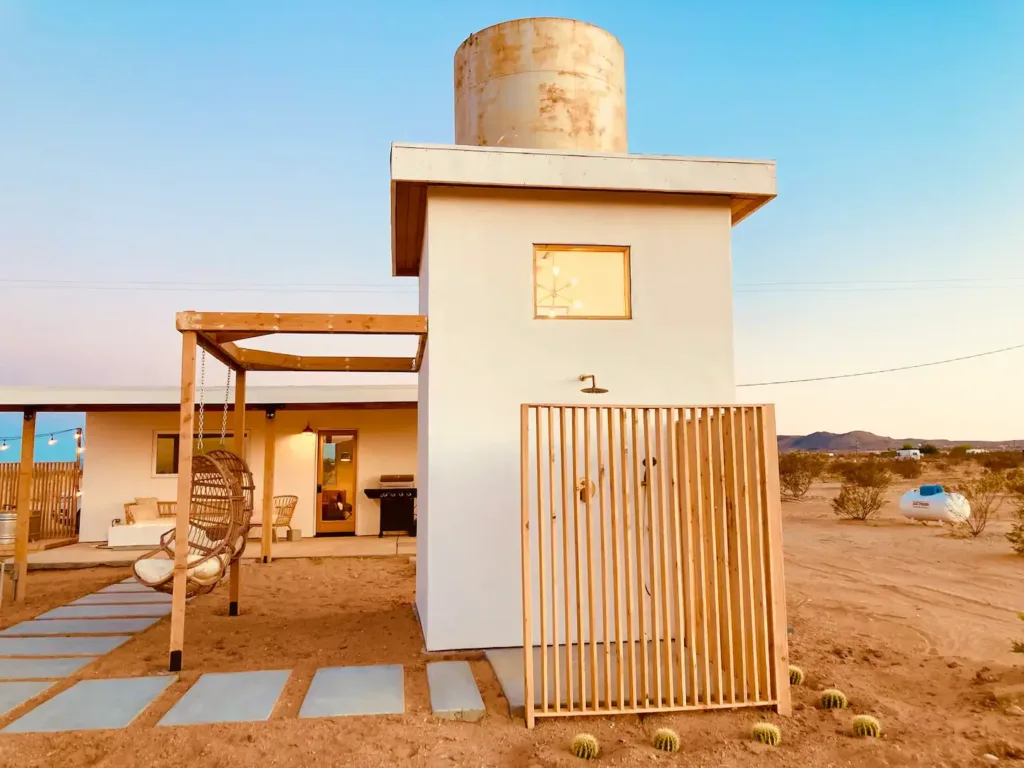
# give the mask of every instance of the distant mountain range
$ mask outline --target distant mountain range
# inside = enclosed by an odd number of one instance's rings
[[[1016,441],[955,441],[939,439],[895,438],[877,435],[864,431],[855,431],[840,434],[825,432],[815,432],[804,436],[778,435],[779,452],[800,451],[835,452],[866,451],[881,451],[898,449],[908,442],[916,447],[928,443],[942,449],[947,449],[960,445],[969,445],[975,448],[997,449],[1024,448],[1024,440]]]

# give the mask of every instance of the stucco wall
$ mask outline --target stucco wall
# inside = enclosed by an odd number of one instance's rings
[[[430,312],[429,363],[419,375],[421,421],[420,454],[430,459],[426,477],[421,469],[418,600],[428,650],[509,646],[522,643],[520,524],[520,405],[529,402],[659,404],[734,402],[730,202],[726,199],[614,194],[431,188],[427,204],[429,280],[421,280],[421,311]],[[631,246],[632,320],[534,320],[533,243]],[[594,374],[607,395],[582,395],[580,374]]]
[[[281,411],[277,413],[274,494],[296,494],[299,498],[292,524],[309,537],[315,533],[316,438],[301,432],[308,421],[314,429],[358,429],[356,534],[376,535],[379,522],[379,502],[367,499],[361,490],[376,483],[382,473],[416,473],[416,413],[413,408],[379,410]],[[123,504],[137,496],[154,496],[167,501],[176,497],[176,475],[153,475],[155,432],[176,432],[178,420],[177,413],[91,413],[86,416],[86,462],[83,480],[82,511],[80,541],[105,541],[111,519],[123,517]],[[249,435],[246,457],[255,478],[257,505],[255,517],[260,518],[259,501],[262,497],[265,417],[262,411],[247,411],[246,418]],[[219,432],[219,411],[212,420],[207,412],[207,432]]]

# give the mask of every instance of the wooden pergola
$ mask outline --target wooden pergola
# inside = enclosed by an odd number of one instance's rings
[[[242,457],[245,425],[246,374],[251,371],[382,372],[418,372],[426,346],[427,318],[419,315],[316,314],[308,313],[218,313],[187,311],[176,314],[176,325],[182,336],[182,353],[176,532],[176,541],[188,541],[195,406],[195,379],[197,348],[201,348],[236,373],[234,412],[234,452]],[[419,338],[415,357],[306,356],[249,349],[238,346],[238,342],[275,334],[407,335]],[[175,547],[169,666],[171,672],[182,670],[186,595],[187,547]],[[264,468],[263,472],[261,562],[271,562],[275,446],[274,409],[268,406],[266,413]],[[239,615],[240,569],[240,560],[230,568],[230,616]]]

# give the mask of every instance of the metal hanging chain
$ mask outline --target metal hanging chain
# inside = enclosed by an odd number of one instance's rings
[[[205,384],[206,350],[203,349],[201,355],[200,379],[199,396],[199,423],[198,446],[198,453],[202,454],[203,446],[204,418]]]
[[[224,406],[222,414],[222,418],[220,436],[220,445],[224,447],[226,440],[227,421],[229,401],[229,394],[231,386],[232,376],[232,369],[229,368],[227,374],[227,380],[225,388],[225,393]]]

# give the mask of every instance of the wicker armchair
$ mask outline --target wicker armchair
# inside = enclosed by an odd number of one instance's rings
[[[282,495],[273,497],[274,508],[272,521],[272,542],[278,542],[277,530],[280,528],[286,528],[290,533],[292,530],[291,521],[298,501],[298,497],[294,495]],[[251,523],[253,528],[262,527],[262,520]]]

